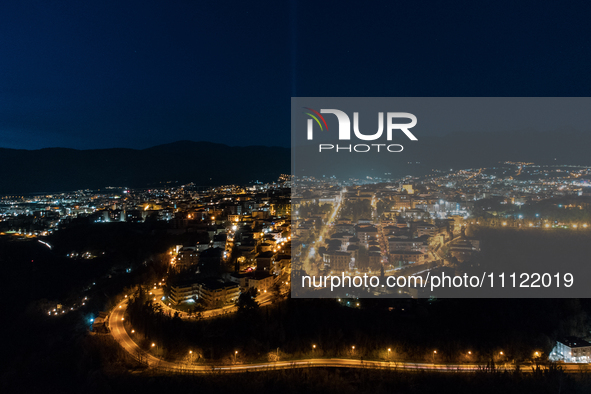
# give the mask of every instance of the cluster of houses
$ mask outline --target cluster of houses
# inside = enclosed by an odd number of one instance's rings
[[[208,307],[219,307],[234,304],[241,293],[251,288],[255,288],[261,293],[269,292],[277,282],[287,283],[291,270],[291,223],[288,208],[274,201],[268,204],[258,205],[255,211],[234,203],[228,204],[222,201],[217,208],[211,208],[211,222],[207,223],[206,229],[209,241],[188,245],[177,245],[171,253],[170,268],[172,272],[183,273],[170,283],[169,299],[172,304],[199,302]],[[195,213],[188,212],[187,216],[194,217]],[[263,209],[266,207],[275,207],[272,209]]]

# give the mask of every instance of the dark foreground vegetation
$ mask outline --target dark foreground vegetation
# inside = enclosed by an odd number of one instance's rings
[[[19,371],[11,376],[12,380],[3,379],[1,388],[3,393],[102,393],[165,393],[176,392],[205,394],[222,393],[265,394],[286,393],[360,394],[403,393],[407,394],[422,393],[478,393],[482,394],[503,393],[574,393],[587,393],[591,391],[591,374],[568,375],[559,370],[537,371],[532,373],[487,371],[470,374],[459,374],[330,368],[317,368],[231,374],[213,374],[195,375],[165,374],[161,372],[139,369],[123,359],[114,357],[106,358],[99,348],[112,345],[92,337],[84,346],[85,353],[72,356],[82,356],[82,364],[75,366],[66,359],[57,359],[51,371]]]
[[[536,351],[546,358],[554,345],[554,338],[566,335],[584,334],[587,327],[589,302],[577,300],[449,300],[414,300],[407,302],[399,300],[359,300],[359,307],[346,307],[344,301],[290,299],[273,306],[265,307],[214,319],[190,321],[167,317],[150,308],[150,302],[131,304],[129,320],[136,332],[145,335],[146,350],[153,341],[164,349],[160,354],[171,360],[181,361],[190,349],[199,354],[206,362],[231,362],[237,349],[240,362],[273,361],[276,354],[285,359],[316,357],[351,357],[368,359],[427,362],[433,361],[433,350],[437,351],[434,361],[455,363],[488,361],[530,363]]]
[[[374,394],[389,393],[422,394],[439,393],[453,393],[457,394],[470,393],[490,394],[495,393],[588,393],[591,389],[591,376],[569,376],[560,372],[528,374],[489,373],[467,374],[442,374],[343,369],[305,369],[258,373],[251,373],[236,375],[184,376],[140,375],[134,376],[124,375],[107,377],[104,382],[105,393],[110,388],[115,387],[122,392],[169,392],[180,391],[190,393],[229,393],[233,392],[265,394],[278,393],[292,394],[301,393],[333,393],[346,394],[369,393]]]

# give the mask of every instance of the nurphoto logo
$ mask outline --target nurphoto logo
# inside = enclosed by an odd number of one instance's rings
[[[314,123],[320,128],[320,131],[329,131],[325,117],[321,114],[332,114],[336,116],[338,123],[338,140],[345,141],[351,140],[351,122],[349,116],[343,111],[336,109],[321,109],[318,111],[308,107],[304,107],[307,111],[305,114],[309,116],[307,120],[307,140],[314,140]],[[416,137],[409,129],[417,125],[417,117],[411,113],[401,112],[386,112],[386,141],[393,141],[394,131],[400,131],[412,141],[418,141]],[[328,151],[332,150],[336,152],[342,151],[364,153],[374,150],[378,152],[385,147],[384,151],[395,153],[403,151],[403,146],[399,144],[378,144],[380,143],[368,144],[344,145],[323,143],[319,145],[319,152]],[[363,141],[375,141],[381,138],[384,132],[384,112],[378,112],[378,130],[372,134],[364,134],[359,129],[359,112],[353,112],[353,132],[356,138]],[[410,123],[395,123],[394,119],[409,119]]]

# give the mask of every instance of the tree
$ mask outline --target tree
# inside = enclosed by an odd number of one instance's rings
[[[281,292],[281,285],[277,282],[275,282],[271,288],[270,290],[272,295],[272,302],[277,302],[283,299]]]
[[[236,273],[240,271],[240,263],[239,258],[242,257],[242,253],[240,249],[236,246],[233,246],[230,256],[229,261],[229,268],[232,267]]]
[[[255,298],[258,292],[257,288],[251,288],[244,292],[241,293],[237,301],[238,312],[247,312],[252,311],[258,309],[259,305]]]
[[[203,304],[203,300],[198,300],[198,301],[191,312],[194,313],[197,320],[201,319],[203,317],[203,313],[205,310],[206,309],[204,305]]]

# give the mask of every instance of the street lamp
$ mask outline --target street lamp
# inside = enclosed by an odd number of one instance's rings
[[[388,354],[387,352],[388,357],[388,361],[390,358],[391,348],[388,348],[387,350]]]
[[[435,361],[435,356],[437,353],[437,352],[435,349],[433,352],[433,364]]]
[[[193,354],[192,350],[189,351],[190,359],[190,363],[192,363],[192,352]]]
[[[235,355],[234,353],[235,359],[235,365],[236,363],[236,359],[238,351],[235,351]]]
[[[354,354],[355,350],[355,346],[352,346],[352,356]]]

